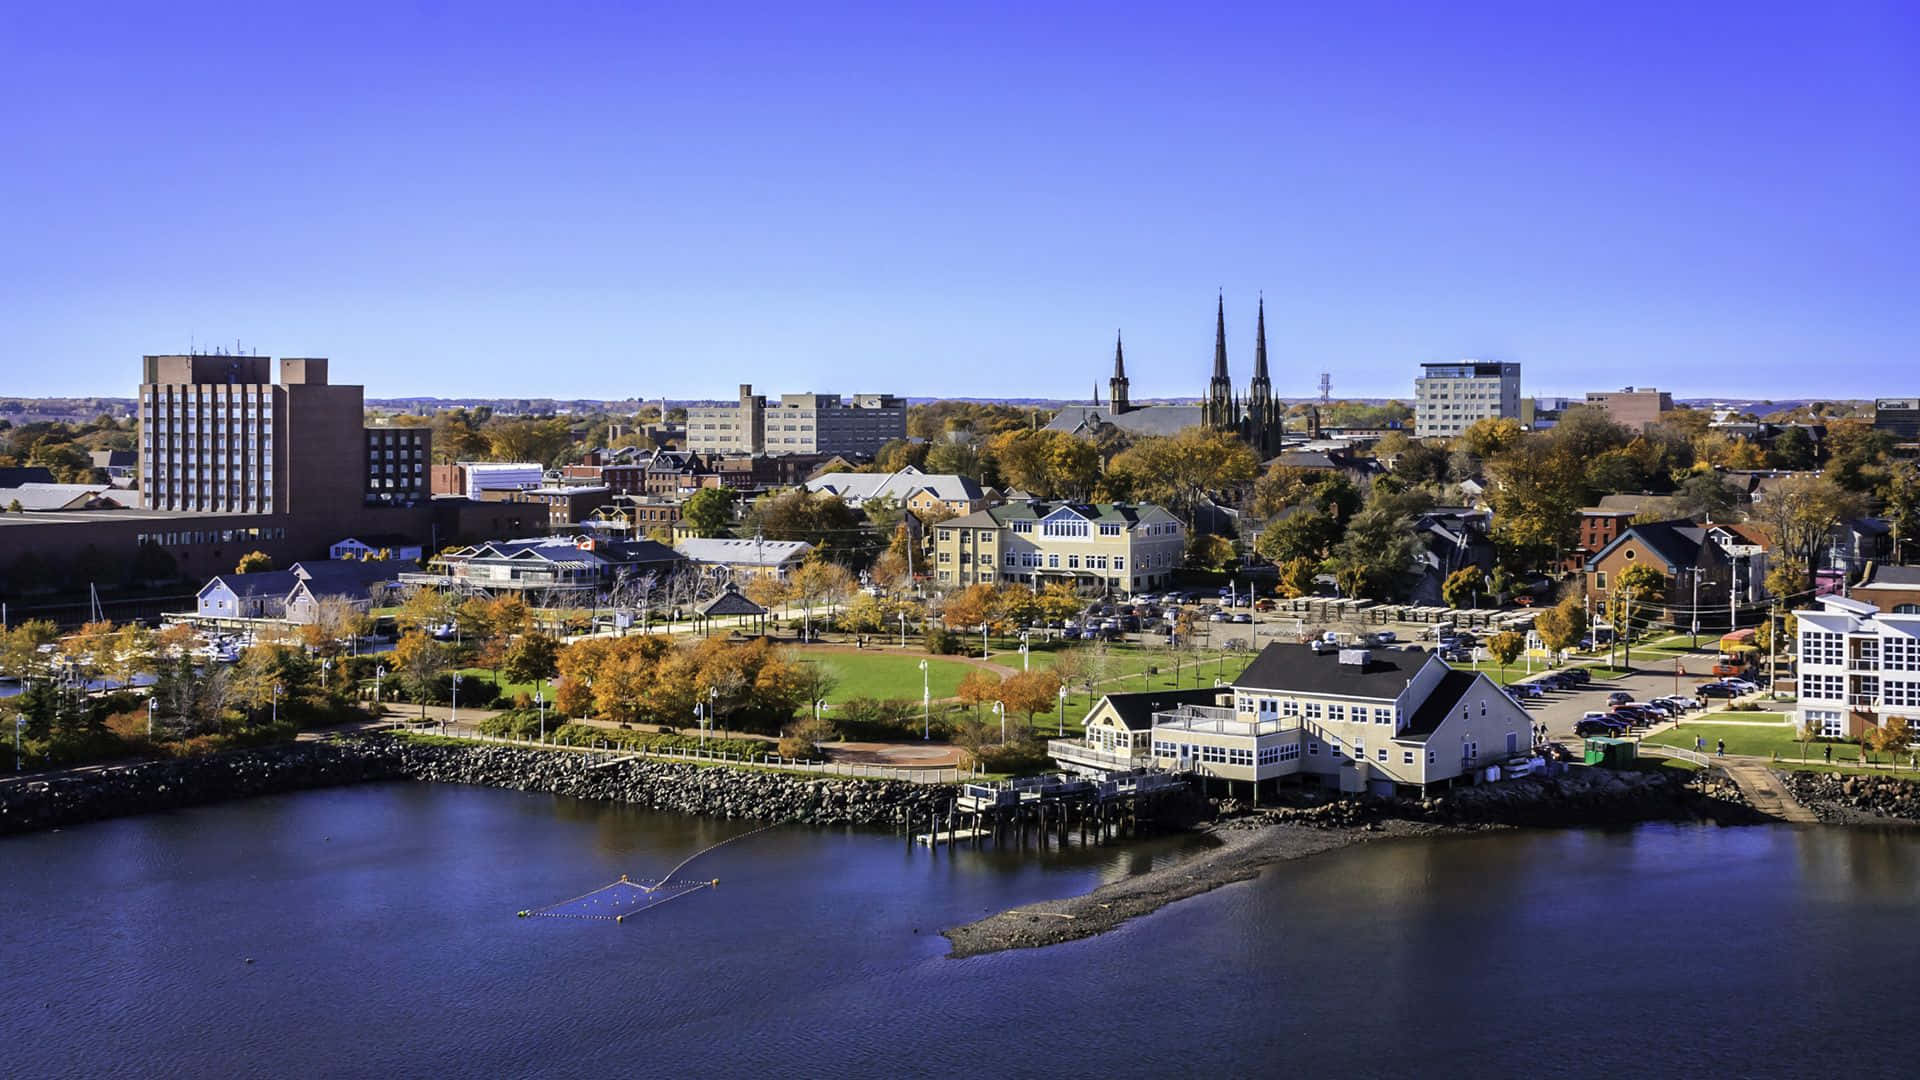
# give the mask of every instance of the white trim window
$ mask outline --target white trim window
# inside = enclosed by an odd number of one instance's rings
[[[1845,738],[1844,713],[1836,710],[1803,710],[1803,723],[1814,729],[1817,736],[1828,738]]]
[[[1845,701],[1845,676],[1810,673],[1803,673],[1800,677],[1798,690],[1802,699],[1828,701]]]
[[[1907,709],[1920,708],[1920,682],[1883,679],[1880,686],[1882,708],[1898,708]]]
[[[1883,670],[1902,671],[1920,671],[1920,639],[1896,635],[1887,635],[1881,639],[1882,665]]]
[[[1844,658],[1844,637],[1841,633],[1805,628],[1801,628],[1800,659],[1803,664],[1842,665]]]

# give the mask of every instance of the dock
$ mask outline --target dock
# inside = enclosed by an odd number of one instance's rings
[[[1042,848],[1069,844],[1076,830],[1083,845],[1136,834],[1143,818],[1150,820],[1159,801],[1186,790],[1186,777],[1172,771],[1142,769],[1098,779],[1061,776],[1032,777],[1003,782],[966,784],[945,807],[936,806],[904,823],[909,845],[936,849],[943,844],[951,848],[963,845],[1025,848],[1030,842]]]

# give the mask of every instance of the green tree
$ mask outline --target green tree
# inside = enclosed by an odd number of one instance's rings
[[[1313,559],[1302,557],[1288,560],[1278,565],[1278,581],[1275,593],[1284,598],[1293,598],[1311,595],[1314,591],[1319,563]]]
[[[1254,481],[1260,462],[1251,449],[1230,434],[1197,427],[1189,428],[1172,437],[1148,437],[1137,440],[1132,446],[1114,457],[1108,468],[1108,484],[1139,499],[1162,504],[1191,522],[1200,501],[1205,495],[1230,493]]]
[[[727,536],[733,522],[737,493],[729,487],[704,488],[687,499],[682,508],[681,524],[700,538]]]
[[[1516,631],[1505,631],[1495,634],[1486,640],[1489,653],[1499,662],[1503,670],[1512,664],[1521,654],[1525,647],[1526,638]]]
[[[500,673],[511,683],[523,683],[552,681],[557,675],[560,644],[554,637],[539,631],[529,631],[518,636],[506,650]]]
[[[1188,566],[1211,571],[1223,571],[1236,560],[1237,554],[1231,541],[1216,534],[1194,532],[1189,534],[1185,557]]]
[[[441,643],[417,631],[404,634],[396,644],[392,655],[394,675],[408,694],[421,704],[420,713],[422,719],[426,717],[425,703],[438,694],[440,680],[450,670],[452,659],[449,650]]]
[[[1617,573],[1607,597],[1607,606],[1616,644],[1625,648],[1624,666],[1631,669],[1631,638],[1637,619],[1646,621],[1645,609],[1650,605],[1657,604],[1664,592],[1665,580],[1659,572],[1649,565],[1637,564]]]
[[[1587,630],[1588,622],[1583,600],[1580,595],[1568,595],[1553,607],[1544,611],[1536,618],[1535,627],[1545,647],[1555,652],[1560,652],[1574,647]]]

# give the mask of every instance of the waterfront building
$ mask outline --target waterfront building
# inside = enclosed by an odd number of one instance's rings
[[[1152,706],[1152,694],[1112,695],[1089,716],[1088,738],[1050,743],[1049,752],[1065,769],[1096,774],[1140,767],[1172,768],[1229,782],[1231,788],[1257,794],[1283,781],[1347,792],[1385,795],[1426,793],[1531,750],[1533,717],[1485,674],[1451,668],[1430,652],[1272,643],[1226,688]],[[1151,715],[1150,726],[1142,731],[1142,711]]]
[[[741,384],[736,402],[689,407],[686,429],[686,449],[700,454],[760,455],[853,453],[871,456],[885,443],[906,437],[906,399],[890,394],[857,394],[847,400],[834,393],[783,394],[775,403],[753,392],[752,384]]]
[[[1484,418],[1521,418],[1521,365],[1517,363],[1500,363],[1466,360],[1457,362],[1429,363],[1422,365],[1423,374],[1415,380],[1415,436],[1419,438],[1448,438],[1459,435],[1468,427]]]
[[[636,581],[649,575],[662,579],[683,569],[687,561],[668,547],[650,539],[610,539],[582,536],[489,541],[438,554],[425,571],[401,573],[400,582],[409,585],[424,585],[476,594],[495,595],[543,591],[589,592],[607,589],[623,580]]]
[[[1857,738],[1895,716],[1905,718],[1910,727],[1920,727],[1920,607],[1905,603],[1910,612],[1885,611],[1863,600],[1832,594],[1820,597],[1816,608],[1797,611],[1797,723],[1803,730],[1811,726],[1819,737]]]
[[[691,563],[720,570],[738,578],[766,575],[784,578],[811,554],[814,545],[803,541],[783,541],[756,539],[715,538],[687,538],[676,541],[674,551]]]
[[[1039,587],[1057,581],[1102,591],[1130,593],[1167,585],[1184,558],[1185,528],[1173,514],[1152,504],[1081,504],[1032,500],[991,507],[934,525],[934,583],[943,590],[979,583],[1016,583]]]

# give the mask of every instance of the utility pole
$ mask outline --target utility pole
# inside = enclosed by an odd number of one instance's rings
[[[1691,638],[1690,649],[1697,649],[1698,643],[1699,619],[1699,598],[1700,570],[1698,566],[1692,568],[1692,603],[1690,612]]]

